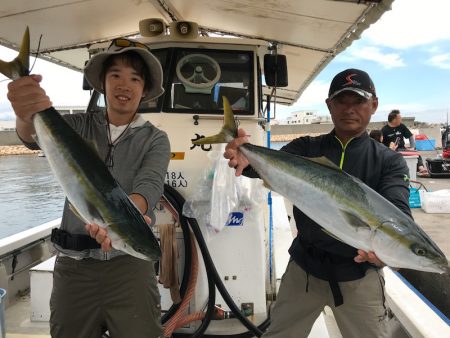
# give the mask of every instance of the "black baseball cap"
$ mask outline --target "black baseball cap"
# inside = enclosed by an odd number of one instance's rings
[[[335,96],[344,91],[352,91],[367,99],[372,97],[376,97],[376,93],[374,84],[369,75],[365,72],[361,70],[355,69],[347,69],[337,74],[333,79],[330,86],[328,96],[329,99],[333,99]]]

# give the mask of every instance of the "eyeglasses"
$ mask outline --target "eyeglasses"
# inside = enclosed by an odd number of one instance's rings
[[[145,44],[127,39],[123,38],[119,38],[112,40],[110,46],[107,48],[109,49],[114,46],[117,47],[123,48],[132,47],[142,48],[146,50],[150,50],[149,49]]]

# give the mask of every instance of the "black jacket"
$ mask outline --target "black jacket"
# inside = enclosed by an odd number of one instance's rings
[[[406,214],[412,217],[409,205],[409,193],[408,168],[406,162],[401,155],[369,137],[366,133],[359,137],[353,139],[344,147],[332,131],[328,134],[315,137],[302,137],[294,140],[280,150],[306,157],[317,157],[324,156],[348,173],[356,177],[390,201]],[[293,211],[298,233],[289,250],[292,258],[308,273],[323,280],[344,281],[355,280],[363,277],[370,264],[366,263],[356,263],[353,259],[357,254],[357,249],[341,242],[325,233],[321,227],[298,209],[295,206]],[[251,177],[256,177],[253,168],[246,168],[244,175]]]

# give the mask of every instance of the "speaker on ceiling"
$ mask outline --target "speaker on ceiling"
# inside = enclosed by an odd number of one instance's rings
[[[164,35],[167,27],[165,22],[163,20],[159,19],[152,18],[150,19],[146,19],[139,21],[139,31],[142,37],[151,37],[160,35]]]
[[[179,22],[174,22],[170,23],[170,34],[175,37],[180,38],[196,38],[198,35],[198,24],[194,22],[184,21],[177,21]]]

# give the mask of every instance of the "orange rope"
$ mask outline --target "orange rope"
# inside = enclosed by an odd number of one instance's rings
[[[169,338],[173,335],[172,334],[175,329],[195,320],[199,320],[204,317],[204,312],[202,317],[202,313],[197,313],[187,316],[186,317],[184,313],[195,291],[196,283],[197,282],[199,266],[198,261],[198,254],[194,236],[190,232],[191,249],[192,253],[191,266],[191,277],[188,283],[186,293],[179,307],[176,312],[168,321],[165,326],[164,331],[164,337]]]
[[[183,318],[179,321],[175,324],[177,324],[175,328],[176,329],[181,327],[191,322],[195,321],[199,321],[203,319],[206,315],[206,313],[204,312],[195,312],[197,313],[193,313]]]

